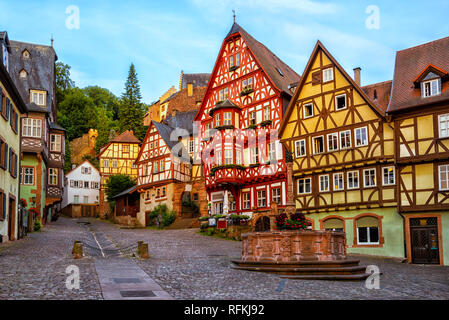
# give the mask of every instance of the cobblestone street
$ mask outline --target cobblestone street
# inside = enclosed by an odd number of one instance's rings
[[[197,235],[195,230],[158,231],[146,229],[123,229],[111,224],[91,219],[89,229],[98,235],[99,244],[109,243],[111,247],[101,248],[115,260],[121,254],[116,248],[131,248],[141,240],[149,243],[150,260],[136,260],[138,266],[174,299],[225,299],[234,300],[257,299],[277,300],[290,299],[449,299],[449,267],[412,265],[404,264],[392,259],[359,257],[362,265],[377,265],[382,273],[380,285],[380,290],[367,290],[364,282],[306,281],[282,280],[279,276],[275,275],[234,270],[230,268],[230,259],[240,257],[241,243]],[[96,250],[91,240],[87,241],[88,228],[70,219],[60,218],[57,222],[45,227],[42,232],[31,234],[26,240],[0,245],[0,267],[3,271],[0,275],[0,299],[103,299],[101,288],[95,268],[95,258],[100,255],[100,249]],[[66,269],[70,264],[80,267],[80,290],[68,290],[65,285]],[[71,251],[74,240],[83,240],[91,247],[84,251],[89,255],[80,260],[72,260]]]

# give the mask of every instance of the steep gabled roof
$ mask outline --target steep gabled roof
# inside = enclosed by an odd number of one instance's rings
[[[181,81],[180,86],[180,90],[185,89],[186,89],[188,84],[193,84],[193,88],[199,87],[203,87],[207,86],[210,77],[210,73],[198,73],[186,74],[182,73]]]
[[[362,89],[375,105],[385,113],[388,107],[391,95],[392,81],[386,81],[374,84],[363,86]]]
[[[99,174],[100,174],[99,170],[88,160],[83,161],[80,165],[79,165],[73,169],[71,170],[67,173],[64,175],[67,177],[70,175],[76,170],[80,167],[87,163]]]
[[[141,141],[135,137],[133,131],[129,130],[127,130],[115,138],[111,140],[111,142],[120,143],[129,143],[140,144]]]
[[[243,37],[250,50],[251,50],[263,69],[267,74],[267,75],[278,89],[291,96],[291,92],[289,88],[289,84],[299,81],[300,76],[297,73],[281,60],[271,51],[264,45],[255,39],[238,24],[235,22],[226,38],[238,33]]]
[[[314,62],[316,57],[320,50],[324,52],[338,70],[343,76],[355,89],[362,97],[371,108],[381,117],[385,117],[385,112],[370,99],[362,89],[347,73],[344,69],[330,53],[319,40],[318,40],[306,66],[306,67],[295,91],[294,97],[291,100],[281,123],[279,131],[279,135],[283,135],[282,134],[288,122],[292,112],[296,106],[297,100],[306,80],[306,76],[310,71]]]
[[[197,87],[193,89],[193,95],[191,96],[188,95],[188,88],[183,89],[175,94],[162,103],[169,101],[171,102],[168,104],[167,113],[165,114],[170,115],[173,111],[182,112],[193,111],[197,112],[199,108],[198,102],[202,103],[207,87]]]
[[[429,65],[433,66],[444,73],[449,69],[449,37],[447,37],[397,52],[393,82],[392,95],[388,111],[390,113],[429,104],[441,102],[449,99],[449,89],[439,95],[422,99],[420,88],[415,86],[414,82],[428,69]]]

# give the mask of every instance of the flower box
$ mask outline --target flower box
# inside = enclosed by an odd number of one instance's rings
[[[240,67],[238,66],[233,66],[229,68],[229,72],[232,72],[238,69]]]
[[[261,128],[262,127],[268,126],[272,124],[272,120],[267,120],[262,122],[261,122],[260,126],[261,124]]]
[[[241,96],[245,96],[250,94],[254,92],[254,91],[255,90],[246,88],[242,90],[240,94]]]
[[[257,129],[257,125],[255,124],[249,126],[244,130],[250,130]]]

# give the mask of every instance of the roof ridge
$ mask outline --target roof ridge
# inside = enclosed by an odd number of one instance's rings
[[[449,36],[434,40],[418,45],[407,48],[400,50],[397,51],[397,53],[398,53],[402,52],[419,48],[427,46],[440,41],[445,40],[449,40]]]
[[[361,86],[361,88],[367,88],[377,86],[383,84],[392,83],[393,80],[385,80],[387,81],[382,81],[377,83],[369,84],[370,85]]]

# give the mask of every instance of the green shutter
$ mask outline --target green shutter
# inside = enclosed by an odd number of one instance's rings
[[[8,145],[9,144],[5,143],[5,152],[4,156],[5,160],[5,169],[8,170]]]
[[[9,107],[10,103],[9,98],[6,98],[6,107],[5,105],[6,111],[6,118],[7,122],[9,118],[9,109],[10,109]]]

